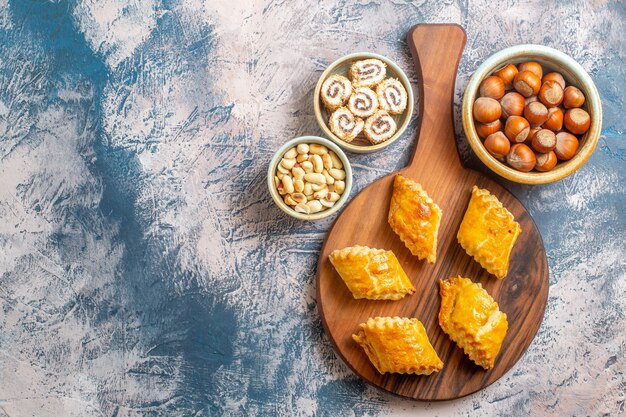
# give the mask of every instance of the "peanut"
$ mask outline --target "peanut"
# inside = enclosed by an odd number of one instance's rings
[[[337,180],[339,181],[335,181],[334,186],[334,191],[337,193],[342,194],[345,190],[345,182],[343,181]]]
[[[289,194],[294,192],[294,186],[292,178],[288,175],[284,175],[282,179],[283,186],[285,193]]]
[[[325,154],[321,157],[322,159],[324,168],[327,170],[329,170],[333,168],[333,162],[331,157],[330,154]]]
[[[328,153],[328,149],[324,146],[319,144],[314,143],[309,145],[309,153],[313,154],[322,155]]]
[[[297,212],[306,214],[310,214],[311,210],[309,206],[305,203],[300,203],[295,206],[294,210]]]
[[[318,199],[325,198],[329,193],[327,188],[326,187],[322,189],[318,191],[316,191],[313,195],[314,199]]]
[[[327,188],[327,185],[325,184],[312,184],[312,189],[314,192]]]
[[[329,155],[332,161],[332,163],[333,167],[339,169],[343,168],[343,164],[338,156],[333,151],[329,151]]]
[[[301,163],[301,167],[304,169],[305,173],[309,173],[313,172],[313,166],[312,162],[308,161],[306,161]]]
[[[296,161],[299,163],[301,163],[308,160],[309,159],[309,155],[307,154],[300,154],[296,157]]]
[[[304,143],[297,145],[297,153],[300,154],[308,154],[309,152],[309,145]]]
[[[295,147],[290,149],[284,154],[284,158],[287,159],[295,159],[297,155],[297,152]]]
[[[324,169],[323,164],[322,158],[318,155],[315,154],[311,156],[311,161],[313,165],[313,169],[315,173],[322,173],[323,169]]]
[[[282,166],[288,170],[291,170],[294,166],[296,164],[296,160],[294,159],[282,159],[281,164]]]
[[[312,185],[311,183],[307,182],[304,184],[304,188],[303,193],[307,196],[311,195],[313,194]]]
[[[301,167],[294,167],[291,172],[295,180],[296,179],[300,179],[304,178],[305,172],[303,168]]]
[[[346,176],[345,171],[338,169],[334,168],[330,170],[329,171],[330,176],[331,176],[337,180],[344,180]]]
[[[311,200],[306,203],[306,206],[308,206],[310,211],[310,213],[316,213],[322,210],[323,208],[322,204],[319,201],[315,200]]]
[[[304,181],[301,179],[295,179],[293,182],[294,186],[294,190],[297,192],[302,192],[304,189]]]
[[[318,184],[318,185],[327,183],[326,182],[326,180],[323,174],[319,173],[308,173],[304,175],[304,180],[313,184]]]
[[[334,184],[335,180],[332,176],[331,177],[327,170],[323,170],[322,173],[325,177],[327,185],[328,184]]]
[[[308,201],[306,196],[304,194],[300,193],[294,193],[290,195],[292,196],[291,197],[296,204],[305,203]]]
[[[334,206],[335,202],[333,202],[323,198],[319,200],[323,207],[330,208]]]

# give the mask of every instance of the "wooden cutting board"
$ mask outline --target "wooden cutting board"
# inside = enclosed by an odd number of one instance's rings
[[[398,395],[421,400],[442,400],[458,398],[477,391],[496,381],[518,361],[531,343],[541,324],[548,296],[548,265],[542,239],[533,220],[525,208],[512,194],[483,174],[462,167],[456,147],[453,125],[452,104],[457,67],[466,39],[464,30],[458,25],[418,25],[409,32],[408,37],[419,80],[418,142],[409,165],[398,172],[419,182],[443,211],[439,235],[436,264],[429,264],[414,257],[387,224],[387,216],[395,172],[373,183],[353,198],[329,231],[320,254],[317,275],[318,308],[326,331],[339,356],[358,375],[371,384]],[[481,283],[508,316],[509,329],[494,368],[486,371],[471,362],[440,328],[437,317],[440,305],[438,280],[460,275]],[[430,376],[379,374],[360,347],[350,338],[359,324],[374,316],[414,317],[422,321],[432,344],[444,363],[443,370]],[[501,281],[489,275],[457,243],[456,234],[468,203],[473,185],[486,189],[498,197],[521,225],[522,231],[512,252],[508,276]],[[328,256],[333,250],[359,244],[393,251],[417,289],[416,293],[398,301],[355,300],[328,260]]]

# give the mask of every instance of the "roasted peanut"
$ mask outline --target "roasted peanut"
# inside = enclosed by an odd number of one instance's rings
[[[308,154],[309,152],[309,145],[304,143],[298,144],[296,149],[298,154]]]
[[[311,183],[307,182],[304,184],[304,188],[303,193],[307,196],[311,195],[313,194],[312,185]]]
[[[300,179],[304,178],[305,172],[303,168],[301,167],[294,167],[291,172],[293,176],[294,179]]]
[[[281,179],[284,189],[285,193],[292,193],[296,190],[294,190],[294,186],[292,178],[288,175],[286,175]]]
[[[290,149],[284,154],[284,158],[287,159],[295,159],[297,155],[297,152],[295,147]]]
[[[320,200],[318,199],[325,198],[329,193],[327,187],[323,187],[325,188],[319,190],[319,191],[314,192],[313,196],[314,198]]]
[[[323,170],[322,173],[325,177],[327,185],[328,184],[334,184],[335,180],[332,176],[331,177],[327,170]]]
[[[319,200],[323,207],[330,208],[334,206],[335,202],[333,202],[323,198]]]
[[[294,181],[293,179],[294,189],[297,192],[302,192],[304,189],[304,181],[301,179],[295,179]]]
[[[300,154],[296,157],[296,161],[299,163],[301,163],[308,160],[309,159],[309,155],[307,154]]]
[[[300,193],[295,193],[291,194],[291,197],[296,204],[302,203],[306,203],[308,201],[306,196],[304,194]]]
[[[329,151],[329,155],[332,160],[332,164],[334,168],[341,169],[343,168],[343,165],[339,157],[333,151]]]
[[[322,172],[324,168],[322,159],[320,155],[315,154],[311,156],[311,161],[313,165],[313,169],[315,173],[320,173]]]
[[[282,173],[283,174],[288,174],[289,172],[289,170],[284,167],[281,162],[281,164],[279,164],[277,168],[278,172]]]
[[[339,200],[340,199],[340,195],[338,193],[334,192],[328,192],[326,196],[325,197],[328,201],[335,202]]]
[[[334,169],[329,170],[329,174],[334,178],[337,180],[344,180],[346,176],[345,171],[344,171],[340,169],[332,168]]]
[[[309,144],[309,153],[313,154],[322,155],[328,153],[328,149],[324,146],[319,144]]]
[[[311,210],[309,206],[305,203],[300,203],[295,206],[294,210],[297,212],[306,214],[310,214]]]
[[[327,188],[327,185],[325,184],[312,184],[311,187],[314,192]]]
[[[292,206],[297,204],[297,202],[293,199],[291,194],[287,194],[284,198],[284,202],[288,205]]]
[[[308,161],[306,161],[301,163],[301,167],[304,169],[305,173],[312,173],[313,171],[313,166],[312,162]]]
[[[309,212],[312,213],[316,213],[322,210],[323,208],[322,204],[317,200],[311,200],[306,203],[306,207],[307,205],[309,208]]]
[[[304,180],[313,184],[325,184],[326,180],[323,174],[319,173],[308,173],[304,175]],[[344,175],[345,177],[345,172]]]
[[[294,159],[282,159],[281,164],[285,169],[290,170],[293,168],[296,163],[296,160]]]
[[[333,163],[330,154],[325,154],[321,156],[323,164],[323,165],[326,170],[329,170],[333,168]]]
[[[345,188],[345,182],[343,181],[335,181],[334,186],[334,191],[337,193],[341,194],[344,192]]]

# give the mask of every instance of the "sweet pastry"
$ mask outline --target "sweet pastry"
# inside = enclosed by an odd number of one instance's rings
[[[407,294],[412,294],[415,289],[393,252],[361,246],[353,246],[333,251],[329,256],[330,261],[346,284],[356,299],[364,298],[374,300],[397,300],[402,298]]]
[[[354,62],[351,66],[349,71],[349,75],[354,87],[373,87],[385,79],[386,73],[386,64],[380,60],[376,59],[367,59]]]
[[[391,138],[398,128],[395,121],[385,110],[379,110],[365,121],[363,132],[367,139],[373,144],[381,143]]]
[[[334,110],[345,104],[348,100],[353,90],[352,85],[349,79],[340,75],[333,75],[326,79],[322,85],[321,89],[320,96],[325,106],[330,110]]]
[[[408,100],[407,91],[399,80],[391,78],[385,80],[378,85],[376,91],[380,108],[391,114],[401,114],[406,109]]]
[[[507,315],[500,311],[498,305],[482,286],[478,283],[474,283],[469,279],[458,276],[440,282],[441,305],[439,315],[439,323],[444,332],[478,365],[486,369],[492,368],[508,329]]]
[[[352,141],[362,130],[364,126],[364,121],[360,118],[354,116],[347,107],[340,107],[331,114],[329,121],[329,126],[331,131],[338,137],[348,143]]]
[[[430,263],[435,263],[438,231],[442,214],[441,210],[428,195],[419,183],[400,175],[396,175],[394,183],[388,218],[389,223],[393,231],[399,236],[411,253],[421,259],[425,259]]]
[[[468,254],[473,257],[486,270],[500,279],[504,278],[507,274],[510,254],[515,243],[521,231],[520,225],[514,220],[514,216],[504,207],[498,199],[486,190],[473,186],[472,195],[467,209],[458,231],[457,237],[458,241]]]
[[[378,108],[378,101],[376,93],[370,89],[365,87],[361,87],[355,89],[348,101],[348,109],[357,117],[365,118],[370,116],[375,113]]]
[[[381,374],[388,372],[393,373],[429,375],[442,369],[443,363],[430,343],[422,323],[414,318],[386,317],[368,318],[367,323],[361,323],[357,332],[351,336],[365,351],[371,362]]]

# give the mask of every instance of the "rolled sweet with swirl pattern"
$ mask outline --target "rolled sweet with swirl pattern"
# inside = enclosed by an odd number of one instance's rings
[[[325,80],[323,84],[320,95],[323,102],[329,110],[334,110],[340,107],[346,103],[350,97],[353,91],[352,85],[349,79],[340,75],[334,75]]]
[[[347,107],[340,107],[331,114],[329,121],[329,126],[332,132],[338,137],[346,142],[350,142],[363,130],[364,122],[361,118],[356,117]]]
[[[354,62],[351,66],[349,72],[350,77],[355,88],[356,87],[373,87],[385,79],[386,73],[386,64],[378,59],[367,59]]]
[[[377,87],[376,92],[380,108],[391,114],[401,114],[406,109],[408,100],[407,91],[399,80],[391,78],[389,78],[380,83]]]
[[[396,121],[384,110],[379,110],[365,121],[363,132],[367,139],[373,144],[381,143],[391,138],[397,129]]]
[[[355,90],[348,100],[348,109],[357,117],[365,118],[374,114],[378,108],[378,99],[376,93],[370,89],[365,87],[355,88]]]

